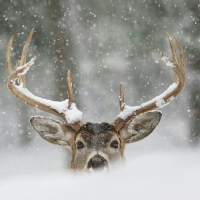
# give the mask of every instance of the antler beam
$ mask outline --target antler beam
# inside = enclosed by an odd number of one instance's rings
[[[16,67],[12,70],[11,52],[10,52],[12,45],[14,37],[12,36],[9,41],[6,52],[6,63],[8,75],[8,80],[7,85],[10,92],[15,96],[26,103],[27,104],[31,106],[36,107],[44,111],[58,116],[65,120],[75,131],[78,131],[82,126],[81,117],[82,119],[82,112],[79,111],[76,107],[76,105],[73,100],[73,93],[71,77],[70,71],[69,70],[67,75],[68,83],[68,95],[69,99],[67,99],[64,101],[60,102],[48,100],[34,95],[26,88],[25,81],[25,75],[36,59],[36,57],[33,57],[30,61],[26,63],[26,58],[28,50],[29,45],[34,31],[34,29],[32,29],[28,36],[23,49],[20,62],[17,63]]]
[[[112,123],[116,130],[118,131],[124,126],[126,122],[133,118],[133,116],[136,116],[146,112],[166,106],[168,103],[178,96],[178,95],[182,90],[184,86],[185,80],[185,58],[183,49],[177,37],[175,36],[174,38],[176,42],[178,48],[179,54],[179,60],[177,55],[175,46],[170,35],[167,32],[167,35],[171,50],[173,59],[171,60],[168,58],[159,50],[158,51],[162,59],[166,65],[172,68],[175,74],[174,75],[174,82],[170,85],[168,89],[158,96],[151,100],[138,106],[130,107],[132,106],[127,106],[124,102],[124,96],[122,90],[122,84],[120,84],[120,108],[121,112],[120,113],[114,122]]]

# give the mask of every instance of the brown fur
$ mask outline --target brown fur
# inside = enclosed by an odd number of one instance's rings
[[[105,165],[109,165],[115,163],[117,163],[121,160],[123,160],[125,145],[127,143],[139,141],[147,136],[152,132],[159,122],[161,117],[161,112],[149,112],[138,116],[128,121],[123,128],[119,131],[115,130],[114,126],[108,123],[87,123],[81,127],[79,131],[75,130],[68,125],[52,119],[41,117],[34,117],[31,119],[31,123],[34,128],[41,136],[43,138],[51,143],[69,147],[71,150],[71,165],[70,165],[73,170],[86,170],[91,166],[87,163],[91,163],[96,156],[101,159],[94,162],[101,162],[99,161],[105,162]],[[78,142],[82,144],[81,148],[76,147]],[[112,145],[113,140],[116,144],[117,141],[117,147]]]

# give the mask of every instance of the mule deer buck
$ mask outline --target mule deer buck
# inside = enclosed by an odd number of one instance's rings
[[[70,72],[69,70],[67,74],[68,99],[60,102],[48,100],[34,95],[26,88],[25,79],[25,75],[36,59],[34,56],[29,62],[26,62],[26,58],[28,49],[34,30],[32,29],[26,41],[22,52],[21,59],[13,70],[11,64],[11,49],[13,41],[13,35],[8,44],[6,54],[6,63],[8,74],[8,81],[7,83],[9,91],[15,96],[27,104],[38,108],[44,111],[55,115],[62,118],[63,122],[40,116],[35,116],[30,119],[30,122],[33,127],[40,135],[44,139],[51,143],[71,148],[71,168],[74,170],[91,170],[102,169],[105,167],[109,167],[111,163],[117,163],[117,161],[123,160],[124,149],[126,143],[132,143],[141,140],[150,134],[158,124],[161,118],[161,112],[155,110],[166,105],[174,99],[183,90],[185,79],[185,59],[183,49],[177,37],[174,37],[177,46],[176,49],[171,37],[168,33],[167,35],[172,53],[172,60],[168,59],[159,49],[158,51],[166,65],[174,70],[174,82],[163,93],[149,101],[141,104],[142,105],[132,107],[125,104],[122,84],[120,82],[120,93],[119,97],[120,113],[114,121],[113,123],[92,123],[88,122],[84,124],[81,122],[82,116],[82,112],[78,110],[74,101],[72,84]],[[179,52],[179,58],[177,55],[177,49]]]

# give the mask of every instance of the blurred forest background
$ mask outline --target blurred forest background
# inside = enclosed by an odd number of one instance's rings
[[[6,84],[7,80],[5,65],[5,51],[9,39],[14,33],[15,37],[12,53],[12,58],[14,65],[20,57],[23,45],[30,30],[35,27],[35,32],[30,46],[28,60],[36,54],[37,60],[27,75],[27,86],[33,93],[45,98],[55,100],[63,100],[67,98],[66,81],[66,70],[71,69],[77,106],[84,113],[83,120],[95,122],[104,121],[112,122],[119,112],[118,98],[119,94],[119,82],[123,82],[125,90],[125,100],[128,105],[138,105],[156,96],[165,90],[172,82],[172,70],[165,66],[155,49],[160,48],[166,55],[170,56],[170,50],[166,36],[166,32],[178,37],[185,51],[187,71],[185,89],[179,97],[169,105],[162,109],[163,115],[162,121],[151,137],[145,139],[145,149],[162,149],[174,147],[182,147],[186,148],[197,147],[200,142],[200,22],[200,0],[189,1],[185,0],[144,0],[140,1],[134,0],[123,1],[119,0],[106,0],[102,1],[84,0],[30,0],[0,0],[0,52],[0,130],[1,134],[0,141],[0,152],[14,151],[18,148],[29,149],[34,146],[35,149],[42,148],[56,148],[42,140],[29,124],[29,118],[34,115],[49,115],[41,111],[26,105],[14,97],[8,92]]]

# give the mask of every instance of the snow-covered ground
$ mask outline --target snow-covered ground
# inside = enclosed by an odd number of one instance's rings
[[[59,163],[53,167],[44,159],[38,159],[38,155],[30,155],[29,152],[25,153],[13,160],[7,156],[1,157],[0,182],[0,200],[53,200],[57,199],[62,200],[66,199],[79,200],[93,200],[112,199],[119,200],[123,199],[152,200],[200,200],[200,149],[192,150],[178,150],[158,152],[152,151],[143,155],[131,158],[128,152],[126,165],[108,172],[81,174],[74,174],[68,170],[64,169],[62,159],[63,154],[59,151],[52,154],[52,161]],[[22,160],[28,162],[21,164]],[[20,151],[14,153],[20,155]],[[60,154],[57,158],[53,156]]]

